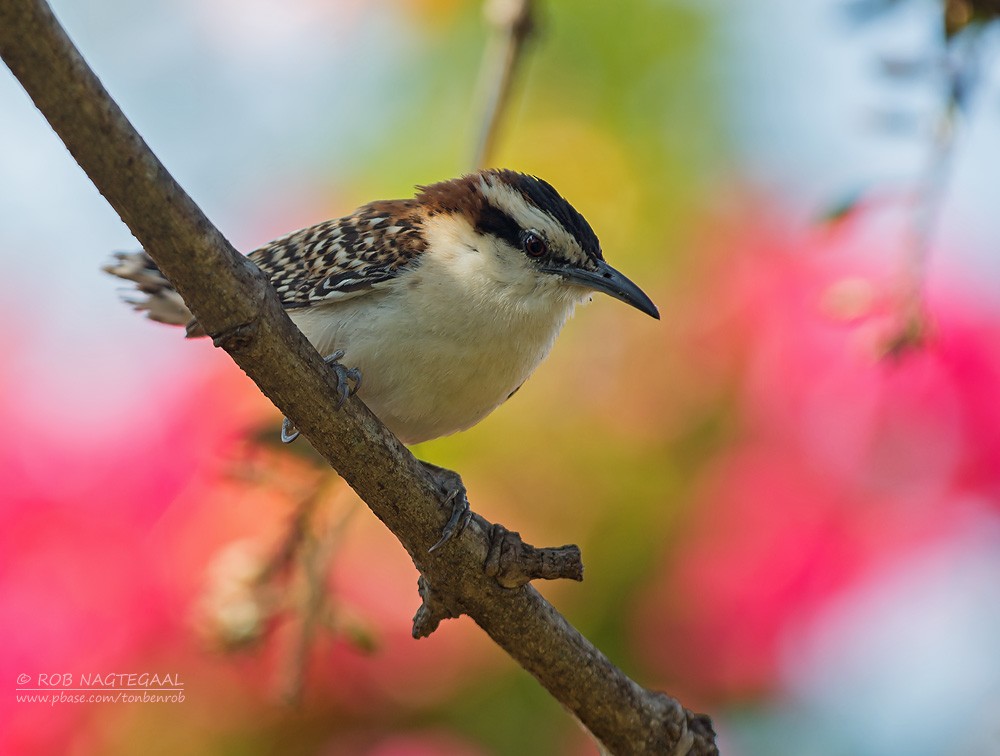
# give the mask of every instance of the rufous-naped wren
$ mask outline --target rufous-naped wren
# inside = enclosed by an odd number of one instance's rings
[[[599,241],[588,222],[547,181],[510,170],[487,170],[421,187],[414,198],[371,202],[351,214],[290,233],[252,252],[249,257],[269,278],[293,322],[337,370],[342,382],[363,377],[357,395],[405,443],[418,443],[472,427],[512,396],[545,358],[565,321],[592,292],[604,292],[657,319],[660,314],[646,293],[604,260]],[[106,271],[135,283],[140,295],[126,299],[153,320],[187,327],[188,336],[205,335],[184,302],[144,252],[118,253]]]

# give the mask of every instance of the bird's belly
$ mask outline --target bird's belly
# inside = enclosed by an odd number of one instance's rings
[[[474,341],[456,333],[425,334],[422,338],[394,339],[392,335],[382,339],[376,349],[365,343],[354,343],[347,347],[345,362],[355,364],[362,370],[363,382],[359,395],[379,418],[404,442],[415,443],[450,434],[473,426],[504,402],[526,380],[548,352],[552,338],[542,343],[525,343],[511,338],[509,334],[492,333]]]
[[[416,443],[470,428],[498,407],[526,380],[548,352],[568,312],[559,312],[547,318],[532,317],[525,323],[515,323],[496,317],[473,322],[462,318],[429,320],[406,315],[391,306],[352,311],[347,301],[330,310],[325,320],[316,320],[317,312],[289,313],[322,355],[341,349],[345,350],[344,365],[361,369],[362,383],[358,396],[405,443]]]
[[[377,416],[405,443],[415,443],[450,434],[471,427],[484,418],[506,400],[530,374],[537,363],[503,361],[503,354],[494,361],[481,360],[481,355],[462,354],[461,350],[427,348],[427,352],[404,362],[380,361],[372,356],[359,353],[357,362],[361,367],[365,381],[359,394]],[[480,369],[470,369],[470,362],[478,362]]]

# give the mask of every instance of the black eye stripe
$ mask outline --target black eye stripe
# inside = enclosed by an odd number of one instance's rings
[[[516,249],[521,248],[521,242],[522,230],[509,214],[489,204],[485,204],[482,208],[476,223],[475,230],[482,234],[488,234],[506,242]]]

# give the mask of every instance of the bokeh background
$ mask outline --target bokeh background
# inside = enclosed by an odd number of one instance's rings
[[[656,323],[605,297],[578,311],[546,364],[515,398],[474,430],[416,448],[419,457],[462,471],[475,509],[539,544],[580,543],[587,570],[585,583],[540,587],[581,630],[635,678],[713,716],[725,754],[1000,754],[1000,219],[1000,96],[995,33],[982,35],[977,83],[960,115],[925,274],[929,328],[924,345],[885,358],[913,240],[913,193],[927,173],[947,82],[938,2],[869,2],[881,15],[835,0],[733,2],[544,0],[541,26],[502,126],[495,163],[547,177],[591,220],[610,260],[650,292],[664,316]],[[274,450],[277,414],[224,354],[129,312],[99,268],[110,252],[136,244],[4,68],[0,73],[0,424],[0,754],[595,754],[595,748],[562,709],[464,617],[418,643],[408,638],[417,576],[399,546],[341,484],[322,477],[307,457]],[[174,175],[237,246],[247,251],[284,232],[467,170],[480,123],[473,89],[487,33],[480,3],[461,0],[90,0],[52,0],[55,11],[102,80]],[[56,705],[16,702],[18,674],[173,673],[185,683],[184,703]],[[295,555],[261,579],[294,521],[304,522]],[[845,215],[843,197],[877,197]]]

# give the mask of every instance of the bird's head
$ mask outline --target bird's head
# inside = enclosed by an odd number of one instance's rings
[[[461,178],[421,187],[417,199],[431,221],[439,215],[462,219],[475,237],[487,240],[499,259],[499,275],[575,297],[582,291],[604,292],[655,318],[659,318],[658,310],[648,296],[634,283],[604,260],[598,238],[585,218],[547,182],[539,178],[509,170],[484,170]],[[480,251],[483,245],[471,244],[470,248]]]

